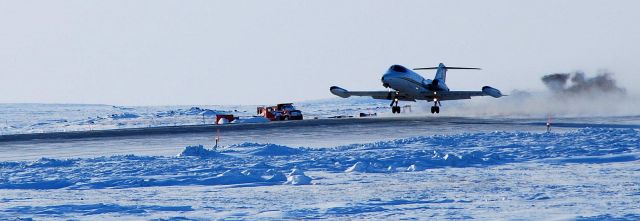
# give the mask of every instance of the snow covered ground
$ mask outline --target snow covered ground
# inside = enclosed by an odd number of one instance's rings
[[[215,132],[208,133],[64,140],[49,140],[0,143],[0,220],[52,220],[69,219],[92,220],[176,220],[246,219],[253,220],[308,219],[429,220],[459,219],[588,220],[640,220],[640,126],[638,116],[625,117],[588,117],[555,119],[552,133],[544,132],[544,117],[520,119],[441,117],[405,118],[384,118],[378,121],[332,125],[314,125],[285,130],[262,126],[246,130],[222,132],[223,146],[214,151],[212,147]],[[61,114],[60,109],[77,109],[86,115],[111,116],[116,112],[86,111],[94,107],[63,106],[52,108],[41,107],[44,114],[76,123],[87,117],[74,114]],[[118,119],[104,120],[108,126],[120,120],[130,125],[138,119],[172,109],[181,109],[183,113],[190,108],[139,108],[126,112],[140,117],[115,114]],[[15,111],[8,125],[33,125],[47,120],[30,118]],[[363,112],[366,105],[355,104],[346,108],[337,108],[332,114]],[[310,113],[322,113],[334,108],[329,105],[307,104]],[[190,119],[189,115],[177,115],[176,119]],[[60,123],[54,121],[52,129],[58,131]],[[234,112],[233,108],[217,108]],[[108,109],[115,107],[99,106]]]
[[[619,219],[637,220],[640,216],[640,135],[637,129],[586,128],[563,133],[497,132],[426,136],[380,142],[321,148],[303,148],[282,146],[274,144],[240,143],[214,151],[198,146],[185,148],[182,156],[145,156],[127,155],[64,159],[42,158],[34,161],[0,162],[0,219],[32,218],[37,219],[182,219],[204,220],[218,218],[278,219],[287,218],[427,219],[451,219],[466,218],[489,219],[519,218],[526,219]]]
[[[207,123],[212,124],[216,114],[235,114],[241,116],[252,116],[247,110],[237,110],[238,106],[225,106],[223,110],[219,110],[220,106],[193,107],[189,106],[134,107],[125,107],[106,105],[71,105],[49,104],[0,104],[0,135],[30,133],[59,132],[127,128],[135,128],[157,126],[190,125]]]
[[[182,106],[131,106],[54,104],[0,104],[0,135],[99,130],[112,129],[157,127],[164,126],[201,125],[214,123],[216,114],[232,114],[240,118],[237,123],[259,123],[263,121],[253,119],[258,105],[204,105]],[[567,101],[540,102],[547,97],[515,94],[501,99],[483,98],[459,101],[448,101],[443,104],[443,112],[437,116],[446,117],[471,117],[479,119],[501,119],[505,118],[528,119],[564,118],[579,123],[608,123],[635,124],[640,123],[640,106],[636,97],[622,98],[614,104],[596,105],[600,100],[595,101],[587,99],[576,104],[556,105]],[[345,99],[336,98],[320,100],[297,102],[293,104],[303,112],[305,119],[324,119],[336,117],[358,117],[360,113],[375,114],[379,117],[393,117],[388,101],[371,99],[364,97]],[[403,116],[431,116],[429,109],[432,104],[425,102],[402,102],[403,110]]]
[[[189,106],[133,106],[129,107],[106,105],[89,105],[49,104],[0,104],[0,135],[34,133],[81,131],[112,129],[189,125],[214,124],[216,114],[232,114],[241,118],[239,122],[260,122],[251,119],[256,115],[256,105],[211,105]],[[306,119],[323,118],[340,115],[348,115],[353,116],[361,113],[385,113],[390,112],[387,102],[368,99],[357,99],[348,102],[347,108],[344,100],[328,99],[309,102],[302,102],[294,104],[303,111]]]

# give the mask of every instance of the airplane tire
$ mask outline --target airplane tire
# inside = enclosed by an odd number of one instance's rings
[[[436,106],[435,109],[435,113],[439,113],[440,112],[440,108]]]
[[[393,106],[392,109],[392,113],[396,114],[394,113],[400,113],[401,111],[400,107],[396,106]]]

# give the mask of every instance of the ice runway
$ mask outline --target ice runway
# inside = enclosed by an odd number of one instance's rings
[[[198,145],[213,146],[217,135],[221,136],[221,145],[226,145],[244,142],[271,143],[297,147],[326,147],[356,143],[362,143],[429,135],[501,131],[524,131],[539,132],[546,131],[545,123],[547,119],[498,119],[455,117],[405,116],[397,117],[327,119],[251,124],[209,125],[195,125],[106,130],[25,134],[0,136],[0,155],[6,160],[32,160],[44,157],[54,157],[59,158],[99,156],[121,154],[152,155],[173,156],[184,147],[190,145]],[[637,124],[621,123],[604,123],[597,121],[590,123],[576,123],[581,119],[559,119],[552,129],[556,131],[565,131],[578,128],[595,127],[639,128]]]

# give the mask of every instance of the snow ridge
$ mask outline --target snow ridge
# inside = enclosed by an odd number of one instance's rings
[[[365,144],[356,144],[331,148],[312,149],[288,147],[274,144],[243,143],[227,147],[224,153],[218,152],[205,148],[201,145],[187,147],[176,157],[126,155],[122,156],[70,159],[53,159],[45,158],[29,162],[0,162],[0,189],[53,189],[61,188],[76,189],[125,188],[149,186],[216,185],[247,183],[273,184],[274,180],[283,181],[279,173],[286,171],[317,170],[338,172],[381,173],[392,173],[404,171],[417,171],[445,167],[484,167],[508,163],[544,160],[557,163],[597,163],[637,161],[640,157],[640,136],[638,131],[633,129],[618,129],[588,128],[566,133],[497,132],[423,137],[418,137]],[[301,176],[302,180],[286,182],[310,184],[310,180]],[[251,176],[238,172],[252,168]]]
[[[496,132],[414,137],[395,140],[315,149],[283,146],[275,144],[243,143],[229,146],[216,151],[201,145],[185,147],[178,156],[148,156],[122,155],[87,158],[58,159],[42,158],[34,161],[0,162],[0,202],[7,206],[0,206],[0,219],[11,219],[17,216],[66,218],[132,215],[136,217],[159,214],[177,216],[190,216],[198,212],[220,212],[217,218],[253,216],[257,219],[350,218],[377,219],[389,218],[390,211],[403,211],[392,218],[398,218],[431,212],[435,219],[454,218],[502,219],[497,214],[527,211],[534,205],[544,205],[544,212],[570,211],[577,220],[635,220],[639,216],[632,211],[638,198],[637,166],[640,161],[640,131],[632,129],[586,128],[571,132],[559,133]],[[158,189],[172,196],[183,194],[167,191],[193,191],[179,204],[154,200],[105,203],[74,198],[99,193],[140,193],[131,199],[138,200],[153,196]],[[66,202],[56,205],[26,205],[21,203],[23,194],[67,194]],[[211,197],[220,198],[230,207],[211,207]],[[578,201],[586,195],[590,198],[606,197],[606,200],[588,202]],[[245,211],[260,210],[256,213],[222,213],[234,209]],[[589,214],[579,214],[586,208],[600,210]],[[543,219],[551,217],[537,214],[532,217]],[[401,187],[389,190],[387,184]],[[578,200],[576,207],[566,206]],[[302,193],[314,192],[323,194],[306,195]],[[290,202],[304,206],[291,207]],[[323,205],[326,199],[335,200]],[[492,208],[484,208],[489,202]]]

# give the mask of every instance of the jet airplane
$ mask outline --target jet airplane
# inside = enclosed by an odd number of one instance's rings
[[[351,91],[335,86],[330,87],[330,92],[335,95],[343,98],[347,98],[351,96],[369,96],[375,99],[391,100],[392,113],[401,113],[401,107],[397,105],[399,101],[408,101],[425,100],[428,102],[435,102],[431,109],[432,114],[440,112],[441,101],[469,99],[474,96],[490,96],[496,98],[504,96],[498,89],[489,86],[485,86],[479,91],[452,91],[446,84],[446,79],[447,71],[454,69],[479,70],[481,68],[455,67],[448,67],[441,63],[437,67],[417,68],[411,70],[401,65],[396,64],[391,66],[381,78],[383,87],[388,88],[388,91]],[[426,79],[412,70],[432,70],[435,69],[436,73],[434,79]]]

